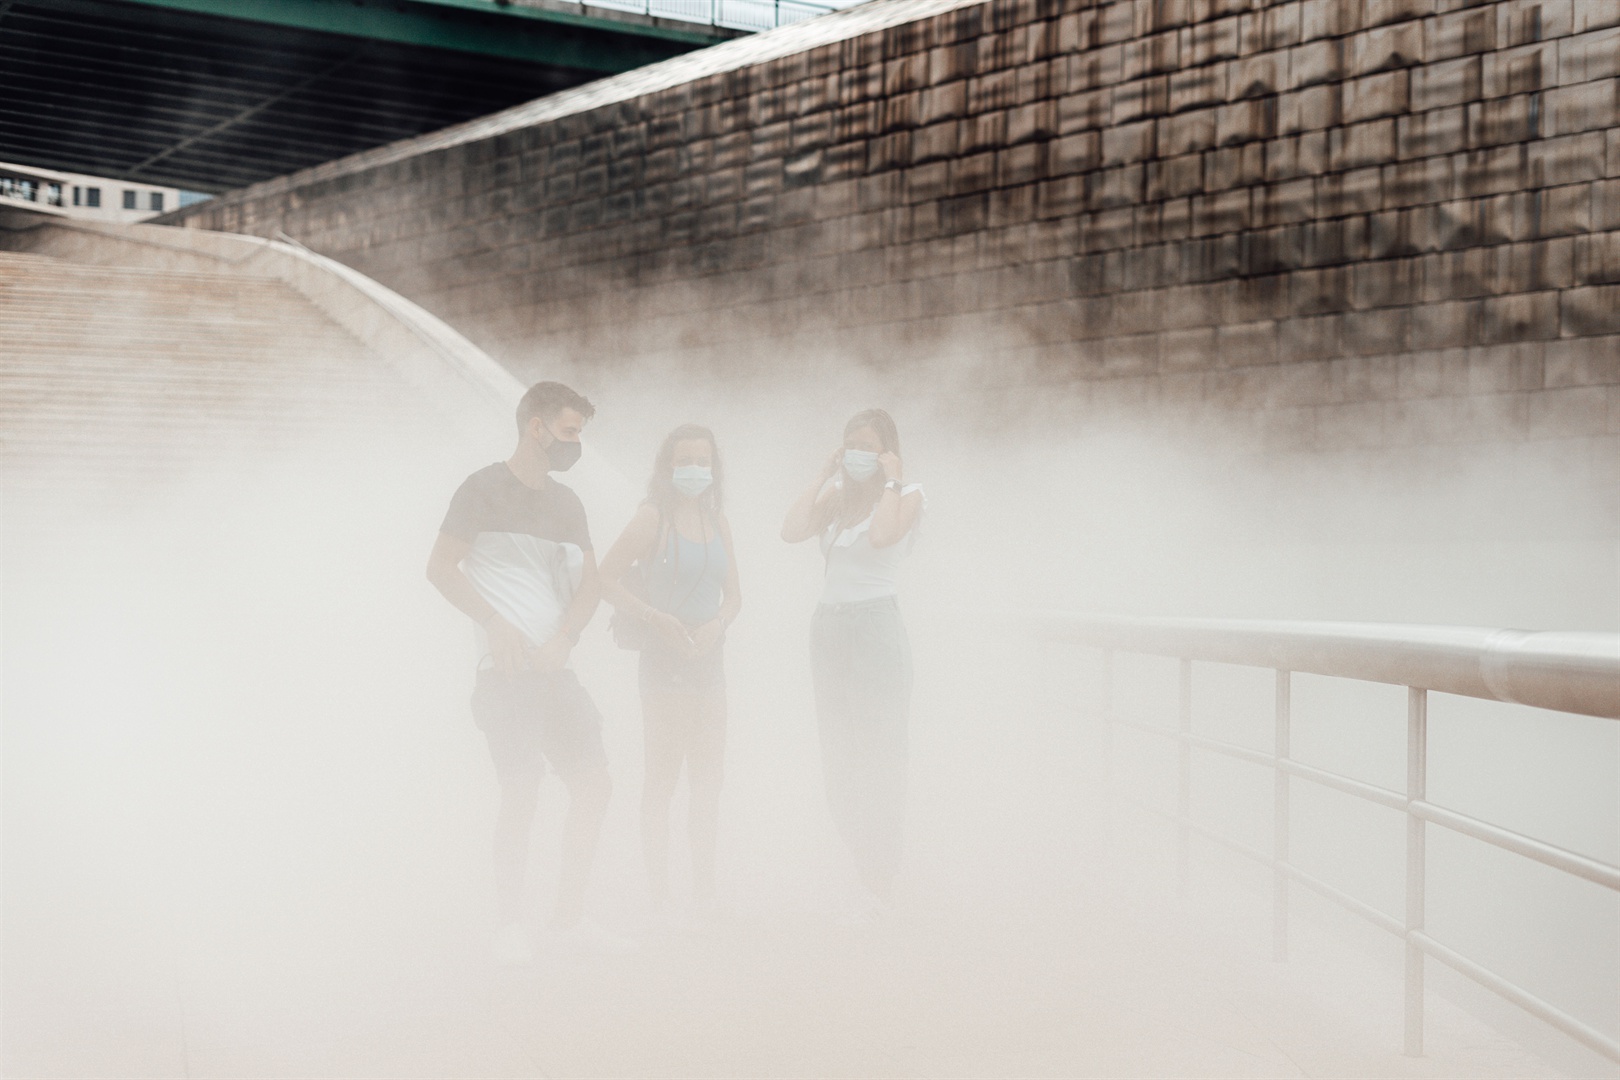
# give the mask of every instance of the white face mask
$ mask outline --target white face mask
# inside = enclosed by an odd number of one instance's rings
[[[694,465],[674,466],[672,478],[674,486],[682,495],[693,497],[698,496],[712,485],[712,467]]]
[[[875,452],[850,449],[845,449],[843,456],[843,469],[855,481],[866,481],[878,472],[878,462],[879,454]]]

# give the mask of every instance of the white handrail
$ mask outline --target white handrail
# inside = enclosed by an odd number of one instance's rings
[[[1190,835],[1199,834],[1272,868],[1274,879],[1274,937],[1276,958],[1285,960],[1288,949],[1288,883],[1299,882],[1403,939],[1405,946],[1405,1044],[1408,1055],[1423,1052],[1425,956],[1444,963],[1612,1060],[1620,1062],[1620,1042],[1430,937],[1426,930],[1426,826],[1445,828],[1620,893],[1620,867],[1431,803],[1427,797],[1427,693],[1436,691],[1620,720],[1620,634],[1378,624],[1121,617],[1046,611],[1033,615],[1037,629],[1047,637],[1102,650],[1102,723],[1146,730],[1178,742],[1178,811],[1169,815],[1178,825],[1178,863],[1185,875]],[[1407,782],[1404,794],[1298,762],[1290,758],[1291,673],[1303,672],[1407,687]],[[1400,920],[1306,874],[1291,861],[1290,780],[1312,782],[1403,813],[1406,818],[1405,918]],[[1191,818],[1191,752],[1195,749],[1270,767],[1274,781],[1273,850],[1268,854],[1234,841]],[[1276,670],[1275,749],[1270,753],[1197,734],[1192,726],[1193,662],[1197,660]],[[1180,661],[1179,727],[1138,723],[1113,714],[1113,655],[1116,651],[1173,657]]]
[[[1544,632],[1447,626],[1247,620],[1153,618],[1086,615],[1049,611],[1035,616],[1050,635],[1102,648],[1381,682],[1620,720],[1620,633]]]

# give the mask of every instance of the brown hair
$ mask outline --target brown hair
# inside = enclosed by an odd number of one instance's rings
[[[845,528],[852,526],[870,514],[881,497],[883,489],[880,472],[867,482],[850,482],[847,478],[834,500],[834,518]],[[858,412],[845,424],[844,435],[846,440],[854,433],[863,428],[871,428],[886,452],[900,456],[900,441],[896,423],[886,410],[874,408]]]
[[[673,461],[677,444],[686,440],[704,440],[710,445],[712,457],[712,483],[698,498],[700,507],[714,512],[721,508],[724,471],[718,446],[711,429],[695,424],[684,424],[677,427],[666,436],[656,456],[653,471],[648,483],[647,501],[657,507],[664,518],[671,519],[679,495],[673,484]]]
[[[516,421],[520,432],[525,428],[529,420],[537,417],[548,423],[564,409],[573,408],[585,419],[590,419],[595,413],[594,405],[582,395],[560,382],[543,381],[535,384],[524,394],[516,409]]]
[[[874,408],[861,411],[849,420],[844,429],[845,439],[863,427],[870,427],[878,437],[885,450],[898,456],[901,452],[898,431],[894,420],[885,410]]]

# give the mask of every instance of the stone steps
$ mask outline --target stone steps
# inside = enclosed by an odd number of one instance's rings
[[[81,265],[46,256],[0,252],[0,468],[10,489],[81,480],[122,484],[180,475],[222,449],[331,438],[390,417],[418,415],[422,405],[388,363],[283,282],[232,275]]]

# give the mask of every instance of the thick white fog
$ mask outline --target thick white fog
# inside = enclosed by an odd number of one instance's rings
[[[556,370],[598,406],[574,473],[600,554],[633,510],[664,432],[687,420],[712,427],[724,459],[745,606],[726,643],[731,715],[721,830],[720,898],[731,918],[708,932],[649,936],[637,830],[641,745],[634,655],[613,647],[602,610],[574,654],[574,668],[601,708],[615,789],[588,902],[593,918],[643,940],[630,957],[548,955],[520,972],[492,968],[489,836],[498,788],[468,705],[475,659],[470,625],[425,582],[422,569],[450,494],[465,475],[511,452],[511,418],[429,411],[331,424],[327,435],[246,438],[204,448],[184,475],[144,478],[138,459],[107,482],[36,483],[7,495],[4,542],[4,1067],[7,1075],[1439,1075],[1530,1075],[1588,1066],[1459,989],[1432,1004],[1429,1060],[1400,1057],[1398,946],[1300,897],[1294,962],[1269,962],[1269,879],[1201,846],[1188,896],[1178,897],[1169,831],[1110,793],[1173,807],[1173,749],[1116,732],[1108,785],[1090,655],[1036,640],[1019,613],[1035,609],[1620,630],[1620,551],[1600,506],[1553,461],[1492,450],[1316,460],[1231,450],[1221,434],[1122,420],[1106,430],[1077,422],[1048,396],[1025,403],[824,364],[794,378],[677,379],[624,370]],[[777,539],[782,513],[839,441],[848,415],[877,404],[899,421],[906,475],[925,484],[929,503],[900,593],[916,656],[907,846],[894,919],[873,931],[833,923],[854,884],[822,798],[806,641],[822,566],[817,549]],[[1430,754],[1434,799],[1610,861],[1620,859],[1620,726],[1436,696]],[[1432,832],[1431,927],[1611,1034],[1620,1024],[1620,911],[1614,896]],[[1394,788],[1404,774],[1404,691],[1297,677],[1295,753]],[[1394,914],[1401,910],[1402,825],[1398,815],[1295,786],[1300,864]],[[1194,722],[1206,733],[1267,747],[1272,674],[1199,665]],[[1200,757],[1194,815],[1257,847],[1269,836],[1270,775]],[[1120,710],[1155,724],[1175,723],[1175,661],[1120,659]],[[562,788],[547,780],[531,863],[530,907],[542,913],[554,884]],[[676,824],[676,896],[684,895],[685,847]]]

